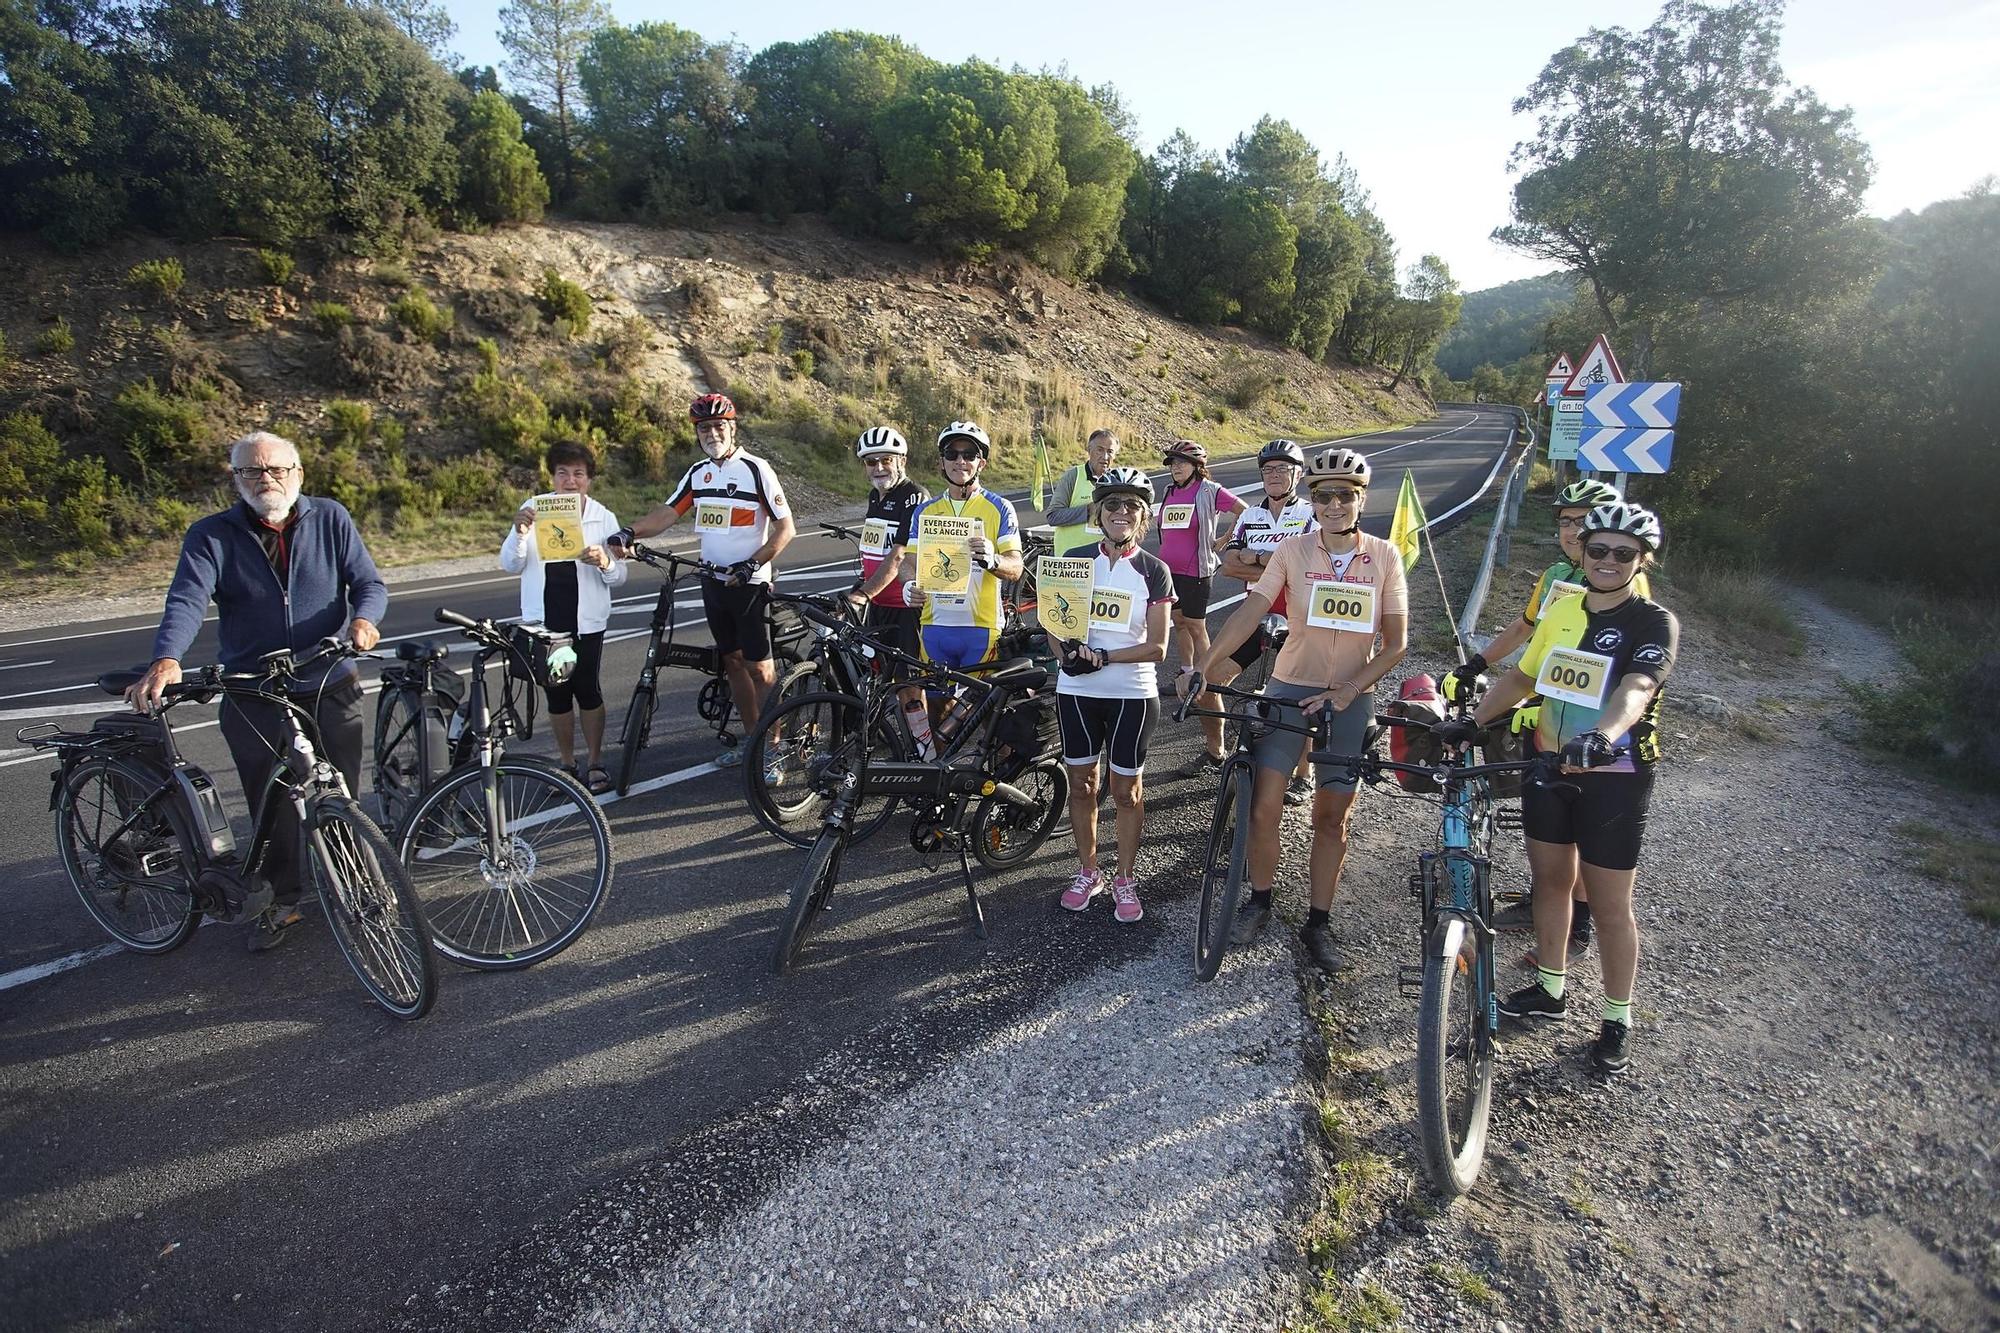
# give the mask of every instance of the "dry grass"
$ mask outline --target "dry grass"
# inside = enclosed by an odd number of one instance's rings
[[[1807,640],[1779,593],[1779,582],[1763,570],[1716,560],[1694,553],[1680,555],[1656,573],[1656,582],[1672,589],[1669,605],[1676,599],[1700,610],[1714,622],[1719,633],[1738,646],[1793,657],[1803,652]]]
[[[1986,838],[1957,835],[1919,821],[1906,821],[1895,830],[1919,849],[1917,868],[1926,875],[1958,885],[1967,913],[1989,924],[2000,925],[2000,843]]]

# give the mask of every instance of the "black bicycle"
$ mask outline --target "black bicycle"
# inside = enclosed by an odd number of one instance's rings
[[[396,846],[425,912],[437,950],[464,967],[514,971],[553,957],[579,939],[609,896],[614,860],[609,823],[593,795],[576,777],[545,757],[506,753],[506,741],[525,732],[516,692],[533,695],[533,657],[549,632],[527,625],[502,625],[438,608],[437,621],[455,626],[477,646],[464,702],[452,716],[448,740],[454,765],[416,800],[396,832]],[[503,665],[501,709],[489,704],[488,670],[496,660]]]
[[[353,799],[340,772],[322,757],[313,714],[290,699],[286,686],[335,661],[364,656],[347,643],[329,639],[303,658],[284,650],[266,656],[255,673],[228,673],[208,667],[167,688],[160,709],[151,716],[130,714],[99,717],[89,732],[65,732],[52,723],[22,729],[23,743],[60,752],[51,795],[58,848],[65,870],[89,914],[121,945],[136,952],[161,955],[185,943],[205,915],[223,921],[246,920],[271,907],[272,889],[260,877],[280,803],[288,801],[299,817],[305,861],[340,952],[378,1005],[399,1019],[415,1021],[431,1009],[437,990],[436,962],[420,903],[385,837]],[[256,801],[252,836],[239,847],[221,793],[209,775],[179,754],[170,713],[179,703],[212,701],[222,695],[275,707],[282,727],[281,759]],[[143,677],[140,670],[101,675],[99,687],[116,696]]]
[[[826,806],[805,864],[793,886],[774,952],[774,969],[782,974],[793,967],[805,937],[832,897],[845,851],[869,820],[878,825],[899,800],[913,811],[910,845],[922,855],[955,852],[979,937],[988,933],[968,857],[997,872],[1021,863],[1043,845],[1067,804],[1068,776],[1058,757],[1052,709],[1041,695],[1050,682],[1047,669],[1024,659],[996,663],[974,675],[921,661],[810,605],[800,605],[801,614],[846,640],[854,652],[885,659],[891,669],[865,676],[859,696],[813,693],[787,703],[794,710],[824,710],[822,745],[806,779]],[[954,692],[954,709],[941,724],[940,751],[932,759],[878,758],[871,738],[902,726],[899,689],[910,686]],[[780,725],[780,714],[770,713],[760,722],[760,730]],[[899,754],[916,753],[905,731]],[[881,809],[863,815],[872,797]]]
[[[649,742],[658,696],[658,678],[661,667],[692,668],[708,676],[697,697],[697,714],[714,727],[719,742],[726,747],[737,742],[730,725],[735,719],[734,701],[720,653],[714,646],[676,642],[677,611],[675,599],[685,573],[726,579],[728,568],[634,543],[626,548],[629,556],[666,573],[657,596],[641,668],[622,726],[614,788],[620,796],[626,795],[636,774],[639,754]],[[773,605],[769,612],[772,642],[781,678],[800,658],[806,631],[804,623]]]

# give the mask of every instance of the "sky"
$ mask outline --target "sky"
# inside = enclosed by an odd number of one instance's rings
[[[1399,5],[1334,0],[1224,5],[1167,0],[1113,6],[1014,0],[993,11],[962,4],[759,0],[755,4],[611,0],[618,22],[670,21],[712,40],[736,40],[751,50],[841,27],[897,35],[941,62],[977,57],[1002,66],[1062,67],[1086,85],[1114,84],[1135,116],[1144,149],[1185,128],[1201,145],[1221,152],[1265,114],[1291,121],[1329,159],[1344,153],[1395,238],[1405,267],[1427,253],[1442,255],[1464,290],[1477,290],[1542,271],[1544,265],[1491,242],[1489,232],[1509,219],[1509,151],[1534,128],[1510,109],[1552,54],[1596,26],[1646,27],[1660,5],[1613,0],[1566,8],[1435,0]],[[1787,78],[1854,112],[1857,130],[1874,153],[1876,172],[1867,211],[1883,217],[1961,194],[2000,170],[2000,0],[1793,0],[1786,17],[1781,57]],[[452,45],[471,64],[502,64],[495,5],[446,0],[460,30]]]

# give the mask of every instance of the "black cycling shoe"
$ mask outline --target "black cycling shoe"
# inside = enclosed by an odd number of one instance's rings
[[[1238,908],[1231,923],[1230,940],[1231,947],[1245,947],[1255,942],[1267,924],[1271,915],[1271,908],[1268,902],[1260,903],[1247,899]]]
[[[1624,1073],[1629,1065],[1630,1026],[1607,1018],[1602,1024],[1599,1036],[1590,1053],[1590,1064],[1595,1071],[1608,1077]]]
[[[1592,918],[1586,914],[1574,914],[1569,937],[1569,951],[1573,957],[1580,955],[1588,950],[1593,936]]]
[[[1339,964],[1336,939],[1328,922],[1317,925],[1309,925],[1301,929],[1300,938],[1309,957],[1322,972],[1330,976],[1337,972]]]
[[[1521,931],[1533,929],[1532,899],[1524,897],[1518,902],[1496,912],[1488,924],[1494,931]]]
[[[1205,749],[1198,752],[1196,757],[1179,770],[1177,776],[1184,779],[1211,778],[1220,773],[1224,760],[1221,756],[1211,755]]]
[[[302,914],[297,904],[280,904],[258,915],[252,923],[246,942],[248,951],[254,953],[266,951],[277,947],[284,942],[291,927],[298,925],[302,920]]]
[[[1521,1021],[1537,1019],[1563,1019],[1567,1012],[1567,997],[1552,997],[1539,982],[1534,982],[1511,993],[1497,1003],[1499,1013],[1508,1018]]]
[[[1311,783],[1295,776],[1288,781],[1284,797],[1284,804],[1288,807],[1297,807],[1306,804],[1312,795],[1313,787]]]

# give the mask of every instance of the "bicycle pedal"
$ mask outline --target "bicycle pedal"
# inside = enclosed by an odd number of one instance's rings
[[[1423,986],[1424,969],[1422,965],[1406,965],[1399,966],[1397,981],[1399,991],[1404,998],[1413,999],[1421,998]]]
[[[1408,885],[1410,896],[1419,900],[1424,897],[1424,876],[1422,872],[1415,872],[1408,877]]]
[[[1495,827],[1500,830],[1519,831],[1524,827],[1522,813],[1519,807],[1511,806],[1500,806],[1495,811]]]

